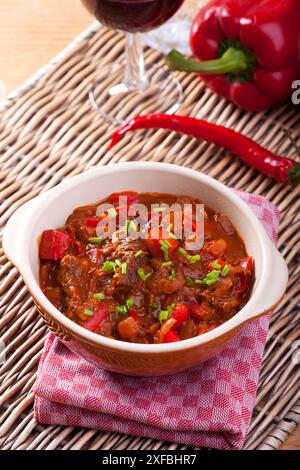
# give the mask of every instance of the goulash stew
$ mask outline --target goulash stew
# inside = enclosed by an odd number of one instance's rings
[[[70,319],[88,330],[110,338],[137,343],[170,343],[194,337],[214,329],[235,315],[249,299],[254,281],[254,267],[253,258],[248,256],[243,241],[228,217],[204,205],[204,243],[196,250],[187,250],[188,244],[194,235],[175,237],[171,211],[167,226],[164,226],[164,205],[178,204],[182,209],[186,203],[194,207],[202,202],[188,196],[153,193],[126,192],[113,194],[103,201],[75,209],[69,216],[64,227],[53,230],[47,230],[42,233],[39,246],[40,270],[40,286],[47,298]],[[133,239],[127,236],[130,228],[132,234],[137,228],[132,216],[122,221],[122,211],[137,203],[145,205],[149,213],[147,219],[137,227],[148,237]],[[109,239],[97,236],[98,223],[105,217],[107,221],[112,216],[116,221],[116,230]],[[156,238],[149,237],[152,217],[156,217],[158,229]],[[97,210],[100,204],[107,203],[112,207],[100,215]],[[126,208],[120,206],[120,196],[128,198]],[[191,226],[196,224],[192,219]]]

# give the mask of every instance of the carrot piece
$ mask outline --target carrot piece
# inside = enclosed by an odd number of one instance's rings
[[[133,317],[129,317],[119,323],[118,324],[117,328],[119,333],[121,337],[125,339],[129,339],[136,335],[139,331],[139,327]]]
[[[211,244],[208,250],[210,254],[216,257],[218,257],[223,256],[225,251],[227,247],[227,244],[225,240],[223,239],[219,239],[211,242]]]

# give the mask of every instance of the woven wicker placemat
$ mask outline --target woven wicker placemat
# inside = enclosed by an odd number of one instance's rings
[[[111,153],[106,152],[112,129],[91,109],[86,92],[97,75],[97,68],[112,61],[122,60],[124,47],[123,35],[95,25],[5,102],[0,111],[0,180],[1,200],[0,219],[2,229],[11,214],[26,201],[60,182],[93,166],[128,160],[146,160],[170,162],[200,170],[229,186],[265,196],[283,212],[280,228],[279,248],[288,263],[290,277],[287,293],[272,316],[270,332],[264,356],[255,408],[245,449],[277,449],[300,421],[299,362],[300,331],[299,322],[299,249],[300,243],[299,190],[275,183],[214,146],[188,137],[162,131],[140,132],[125,138]],[[0,449],[185,449],[186,446],[106,432],[69,427],[40,425],[34,419],[32,390],[47,328],[38,315],[32,300],[18,272],[7,259],[1,249],[0,290],[0,339],[5,346],[6,360],[0,369]],[[193,75],[178,74],[184,89],[184,103],[178,113],[194,116],[228,126],[253,138],[269,148],[287,155],[294,155],[294,150],[282,129],[287,128],[298,138],[300,127],[299,109],[288,104],[265,114],[254,114],[243,111],[214,95]],[[148,49],[146,53],[147,64],[163,64],[163,58],[158,52]]]

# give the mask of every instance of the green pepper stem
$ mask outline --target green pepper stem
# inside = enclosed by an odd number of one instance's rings
[[[170,69],[174,70],[185,71],[207,74],[217,74],[238,73],[247,71],[249,68],[249,62],[247,53],[241,49],[238,49],[234,47],[229,47],[219,59],[204,61],[198,61],[191,59],[187,59],[179,52],[175,50],[170,51],[166,57],[166,63]]]
[[[295,186],[299,184],[300,182],[300,164],[297,164],[293,166],[288,170],[288,177],[290,182],[292,186]]]

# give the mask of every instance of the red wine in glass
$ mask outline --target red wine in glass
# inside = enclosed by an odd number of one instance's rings
[[[102,24],[116,30],[126,31],[125,67],[122,63],[113,63],[109,66],[99,67],[99,77],[90,90],[89,95],[92,106],[103,118],[111,123],[121,124],[125,120],[139,113],[141,109],[145,109],[149,112],[173,113],[177,110],[182,98],[182,90],[180,84],[173,74],[160,64],[153,64],[147,71],[144,64],[143,49],[139,33],[151,30],[165,23],[179,8],[185,0],[82,0],[83,4],[96,18]],[[103,84],[108,84],[106,89]]]
[[[157,27],[166,22],[180,7],[184,0],[83,0],[83,2],[90,12],[101,22],[112,28],[134,33],[139,32],[145,32]]]

